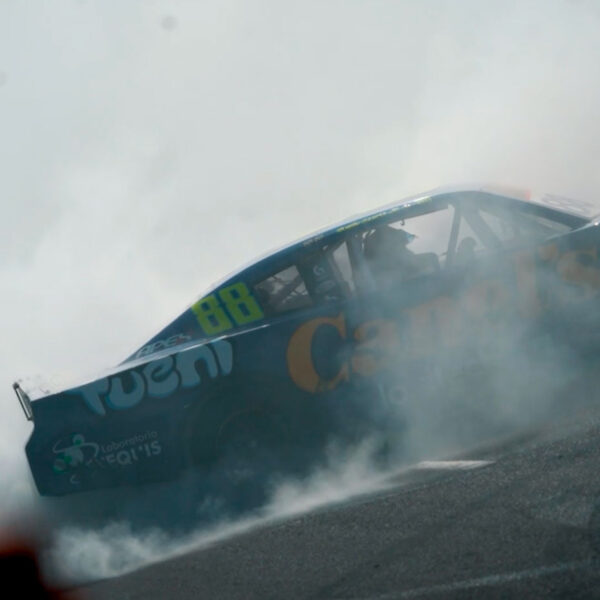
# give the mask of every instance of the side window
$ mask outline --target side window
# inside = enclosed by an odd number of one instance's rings
[[[528,212],[523,212],[519,214],[518,229],[521,237],[537,242],[547,239],[556,235],[564,234],[574,229],[574,227],[563,222],[547,218],[541,215]]]
[[[503,245],[508,246],[518,241],[519,233],[515,217],[515,215],[505,211],[495,213],[480,208],[479,214],[490,230]]]
[[[409,242],[409,247],[412,252],[417,255],[426,254],[435,255],[440,265],[444,264],[446,253],[448,249],[454,213],[454,207],[449,205],[441,209],[391,224],[396,229],[403,229],[413,236]]]
[[[269,277],[254,286],[255,295],[265,311],[266,315],[274,315],[311,306],[312,301],[308,293],[304,280],[296,266],[292,265]]]
[[[343,301],[355,293],[355,286],[352,263],[346,241],[339,241],[314,251],[300,258],[296,264],[289,266],[266,278],[254,286],[254,294],[267,315],[271,316],[308,307],[317,304]]]
[[[451,255],[453,265],[461,267],[469,265],[476,259],[492,252],[496,252],[519,242],[519,231],[514,214],[505,209],[492,207],[482,207],[472,202],[464,201],[459,209],[458,216],[459,216],[455,250]]]
[[[480,240],[478,236],[465,218],[461,218],[458,224],[456,247],[453,256],[453,264],[457,266],[463,266],[467,265],[485,250],[485,246]]]
[[[464,203],[461,212],[462,217],[460,222],[456,252],[454,259],[455,264],[465,264],[479,255],[503,249],[511,249],[523,244],[535,243],[566,232],[573,228],[569,225],[528,211],[490,205],[480,206],[470,203]]]
[[[438,273],[445,264],[453,224],[454,210],[453,206],[443,206],[420,215],[381,225],[363,233],[363,252],[372,274],[379,285],[386,285],[390,283]]]

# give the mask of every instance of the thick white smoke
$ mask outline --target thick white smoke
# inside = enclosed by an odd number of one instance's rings
[[[47,569],[57,580],[80,581],[115,576],[153,562],[191,550],[208,546],[257,527],[262,527],[314,508],[385,488],[390,483],[381,472],[373,468],[371,443],[367,440],[356,448],[350,449],[331,446],[322,465],[314,470],[310,477],[299,479],[288,478],[275,484],[265,505],[243,515],[228,516],[225,512],[216,519],[200,524],[185,533],[174,533],[159,527],[147,527],[141,530],[132,528],[128,521],[114,521],[94,529],[78,526],[60,527],[44,557]],[[221,501],[216,495],[205,499],[199,511],[217,516]]]
[[[0,228],[3,353],[0,368],[2,411],[0,508],[5,515],[34,501],[22,450],[30,430],[9,387],[15,377],[60,372],[73,377],[117,363],[184,308],[207,284],[261,252],[351,213],[447,182],[485,180],[546,190],[595,201],[600,176],[598,168],[600,11],[594,1],[411,2],[244,2],[237,0],[200,4],[192,1],[112,3],[72,0],[59,4],[41,1],[32,6],[10,0],[0,5],[0,114],[3,217]],[[415,456],[432,451],[432,438],[417,435]],[[414,421],[431,428],[430,413],[413,414]],[[115,572],[108,559],[99,559],[100,573]],[[134,545],[123,544],[123,553],[140,556]],[[459,435],[438,445],[439,450],[461,440]],[[293,505],[283,487],[278,497]],[[355,480],[342,478],[351,492]]]

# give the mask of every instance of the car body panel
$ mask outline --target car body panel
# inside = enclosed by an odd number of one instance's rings
[[[449,361],[457,347],[464,356],[496,358],[499,336],[511,328],[515,333],[514,343],[522,344],[542,334],[557,335],[580,347],[594,348],[597,340],[595,304],[600,283],[599,236],[592,205],[558,197],[474,186],[470,188],[444,188],[363,214],[307,237],[254,262],[219,283],[125,361],[96,380],[32,401],[34,431],[25,449],[38,490],[43,495],[64,495],[82,491],[173,479],[189,468],[210,468],[219,458],[220,441],[228,427],[252,413],[279,431],[286,444],[312,450],[320,449],[333,435],[355,440],[370,430],[384,431],[389,424],[381,403],[364,400],[385,394],[400,381],[431,379],[439,365]],[[419,275],[403,279],[394,272],[378,273],[366,252],[369,237],[387,229],[402,230],[409,227],[443,223],[449,241],[440,234],[430,238],[442,251],[411,253],[420,265]],[[427,246],[427,235],[409,233],[411,242]]]

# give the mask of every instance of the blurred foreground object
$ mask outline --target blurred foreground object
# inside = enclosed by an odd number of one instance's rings
[[[41,571],[38,556],[38,550],[32,541],[18,535],[0,534],[0,577],[4,591],[2,598],[42,599],[55,600],[74,600],[81,596],[64,592],[49,585]]]

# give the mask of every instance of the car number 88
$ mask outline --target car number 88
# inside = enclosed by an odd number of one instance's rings
[[[196,302],[191,308],[205,334],[210,335],[217,334],[237,326],[244,325],[263,318],[264,314],[256,300],[250,293],[245,283],[239,282],[221,289],[216,293],[205,297]]]

